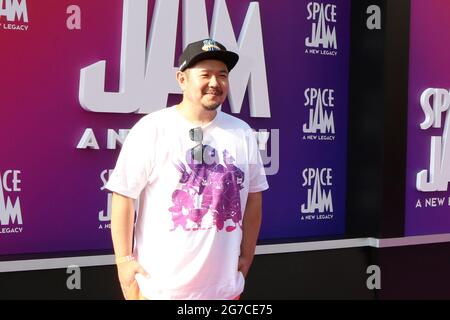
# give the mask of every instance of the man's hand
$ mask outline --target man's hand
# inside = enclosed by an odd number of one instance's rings
[[[117,263],[118,275],[121,287],[125,298],[131,300],[139,299],[140,291],[136,280],[135,275],[139,273],[146,277],[148,276],[146,272],[136,260],[123,260],[123,258],[128,258],[132,257],[132,245],[135,213],[134,212],[134,199],[115,193],[113,193],[112,202],[111,227],[111,232],[115,255],[118,258],[120,262]]]
[[[241,256],[240,255],[238,262],[238,271],[242,272],[242,273],[245,279],[247,276],[247,274],[251,265],[251,260],[250,262],[248,258]]]
[[[140,296],[140,290],[137,282],[134,276],[139,273],[148,279],[149,275],[136,260],[127,262],[121,263],[117,265],[119,279],[123,294],[126,300],[139,300]]]

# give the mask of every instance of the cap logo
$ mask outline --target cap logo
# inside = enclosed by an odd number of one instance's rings
[[[214,40],[208,39],[210,40],[205,40],[203,41],[203,45],[202,50],[205,51],[220,51],[221,49],[216,43]]]

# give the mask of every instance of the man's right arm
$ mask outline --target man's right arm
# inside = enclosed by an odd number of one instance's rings
[[[134,222],[134,200],[125,196],[113,192],[112,203],[111,228],[112,239],[116,258],[120,260],[125,257],[133,255],[132,249]],[[139,289],[135,278],[135,274],[138,273],[148,276],[144,269],[139,264],[136,260],[119,262],[117,265],[119,279],[122,290],[126,299],[139,299]]]
[[[111,230],[114,250],[117,259],[119,258],[132,255],[132,242],[134,223],[134,200],[119,194],[113,192],[112,201]]]

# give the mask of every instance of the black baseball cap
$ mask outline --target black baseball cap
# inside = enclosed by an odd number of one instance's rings
[[[229,72],[236,65],[239,59],[238,54],[228,50],[220,43],[212,39],[206,39],[188,44],[179,58],[179,71],[183,71],[199,62],[199,61],[211,59],[214,60],[219,60],[225,63]]]

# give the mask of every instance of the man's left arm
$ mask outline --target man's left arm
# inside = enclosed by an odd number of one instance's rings
[[[254,193],[249,193],[244,214],[243,223],[243,238],[241,244],[241,253],[239,258],[238,269],[246,277],[251,265],[253,261],[254,256],[258,237],[260,229],[262,217],[262,192],[256,192]]]

